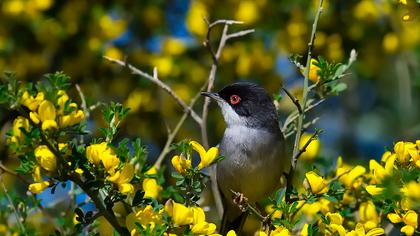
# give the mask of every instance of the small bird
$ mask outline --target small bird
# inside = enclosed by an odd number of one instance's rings
[[[226,158],[217,164],[217,180],[222,196],[224,211],[220,233],[224,235],[231,229],[240,234],[247,215],[239,209],[237,205],[233,203],[234,195],[232,191],[238,192],[248,199],[248,203],[255,203],[269,196],[280,184],[280,180],[283,174],[289,171],[290,162],[286,156],[284,137],[279,127],[278,115],[272,100],[265,89],[253,83],[245,82],[239,82],[227,86],[217,93],[202,92],[202,94],[215,100],[220,108],[227,127],[219,146],[220,154]]]

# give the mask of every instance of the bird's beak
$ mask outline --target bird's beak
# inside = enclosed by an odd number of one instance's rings
[[[205,92],[201,92],[201,95],[214,99],[215,101],[219,101],[223,100],[219,95],[218,93]]]

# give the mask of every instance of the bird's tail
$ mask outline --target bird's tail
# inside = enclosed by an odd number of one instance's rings
[[[228,219],[226,212],[223,215],[222,221],[219,234],[220,233],[222,235],[226,235],[230,230],[234,230],[237,235],[242,235],[242,228],[244,224],[248,214],[247,212],[242,212],[239,216],[232,220],[230,219]]]

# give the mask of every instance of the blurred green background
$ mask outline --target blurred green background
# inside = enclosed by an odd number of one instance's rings
[[[215,90],[235,81],[248,80],[261,84],[272,94],[278,93],[283,85],[296,93],[301,92],[302,76],[287,57],[292,54],[305,54],[317,1],[240,0],[204,0],[188,1],[184,0],[98,1],[73,0],[69,1],[39,0],[1,0],[0,8],[0,71],[15,71],[20,80],[35,81],[41,79],[43,74],[60,70],[71,76],[73,83],[80,85],[89,103],[117,101],[131,108],[131,113],[122,127],[120,137],[141,137],[148,146],[152,160],[157,156],[166,139],[167,131],[166,125],[173,128],[183,112],[172,98],[148,81],[130,74],[127,69],[112,64],[103,59],[103,55],[125,60],[150,74],[155,65],[158,69],[160,79],[172,87],[186,103],[196,94],[207,77],[212,62],[209,53],[202,45],[207,29],[203,16],[212,21],[219,19],[232,19],[244,21],[245,25],[230,27],[234,30],[254,28],[256,33],[229,41],[222,54],[216,80]],[[404,5],[396,1],[373,0],[351,1],[325,1],[314,49],[314,56],[322,55],[328,60],[337,62],[346,61],[352,48],[357,49],[359,56],[349,75],[344,80],[350,86],[342,96],[329,99],[310,114],[321,119],[315,126],[326,131],[321,135],[322,155],[331,158],[343,155],[345,160],[357,158],[378,158],[385,146],[392,147],[393,142],[400,139],[413,140],[420,137],[419,103],[420,77],[420,16],[420,5],[413,0]],[[224,130],[224,123],[216,106],[212,105],[210,109],[209,127],[210,145],[216,145]],[[177,140],[188,138],[200,140],[199,127],[189,118],[177,136]],[[88,123],[96,136],[103,123],[99,110],[94,112]],[[286,97],[280,102],[283,120],[294,107]],[[0,120],[8,121],[8,113],[1,109]],[[213,33],[212,43],[216,45],[220,30]],[[73,87],[70,93],[79,100],[77,90]],[[194,108],[201,112],[202,99]],[[3,137],[0,142],[1,148],[6,148]]]

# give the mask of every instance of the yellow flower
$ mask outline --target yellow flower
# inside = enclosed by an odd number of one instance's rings
[[[45,130],[53,128],[58,128],[56,121],[55,122],[56,116],[56,110],[54,106],[50,101],[46,100],[45,100],[39,105],[38,109],[38,113],[32,112],[30,112],[30,117],[33,122],[37,124],[41,122],[42,122],[42,129]]]
[[[384,233],[384,229],[380,228],[374,228],[367,231],[365,229],[362,223],[357,223],[355,229],[345,235],[348,236],[376,236],[383,235]]]
[[[392,155],[387,158],[387,159],[384,167],[381,165],[375,160],[370,160],[369,165],[370,171],[372,175],[374,177],[373,179],[375,183],[379,183],[387,176],[393,175],[392,174],[393,170],[395,161],[396,155]]]
[[[309,73],[309,77],[308,79],[313,82],[316,83],[321,78],[318,76],[318,72],[320,71],[320,68],[316,65],[314,65],[318,63],[317,59],[311,58],[310,69]],[[303,69],[301,69],[301,72],[304,76],[305,74]]]
[[[199,155],[201,160],[198,166],[199,171],[200,170],[210,165],[215,159],[218,155],[218,149],[217,147],[213,147],[211,148],[206,152],[202,145],[195,141],[192,141],[188,144],[192,145],[192,147]]]
[[[29,131],[29,121],[25,118],[21,116],[18,116],[13,122],[12,128],[13,136],[15,141],[20,141],[24,140],[25,136],[21,129],[23,128],[24,130]],[[13,142],[13,139],[12,140]]]
[[[418,216],[416,212],[412,210],[410,210],[406,212],[403,217],[403,220],[406,225],[406,226],[410,226],[414,229],[417,229],[418,225],[417,219],[418,221]]]
[[[99,165],[101,161],[103,165],[109,174],[113,175],[120,162],[118,158],[115,154],[113,150],[109,147],[107,142],[103,142],[99,144],[92,144],[86,148],[86,155],[89,162],[95,165]]]
[[[191,232],[194,234],[205,235],[209,235],[214,233],[216,229],[216,225],[212,223],[204,222],[200,222],[198,223],[193,225],[191,229]]]
[[[312,140],[310,144],[307,147],[305,152],[303,153],[302,154],[300,158],[303,160],[311,160],[317,156],[320,146],[320,141],[317,139],[313,140]],[[312,136],[312,135],[305,133],[304,133],[301,138],[300,143],[300,148],[304,148],[303,147]]]
[[[366,169],[362,166],[359,165],[353,168],[352,168],[350,172],[341,176],[339,179],[340,183],[341,182],[348,188],[357,187],[353,185],[354,180],[365,173],[366,171]],[[336,172],[337,175],[341,175],[341,174],[346,172],[345,168],[338,168]]]
[[[34,151],[35,156],[37,160],[41,167],[48,171],[55,171],[56,167],[56,158],[54,154],[49,150],[47,146],[43,145],[39,145]]]
[[[163,43],[162,48],[163,53],[170,55],[180,55],[185,52],[186,48],[184,43],[182,40],[175,38],[166,38]]]
[[[126,194],[131,193],[135,190],[132,184],[130,184],[131,181],[134,176],[134,168],[132,164],[128,163],[126,163],[122,169],[123,170],[118,171],[113,175],[109,177],[108,176],[108,180],[118,185],[119,190],[122,194]]]
[[[308,236],[309,235],[308,230],[308,225],[306,222],[302,228],[300,235],[303,236]]]
[[[291,232],[286,228],[282,226],[278,226],[280,227],[276,227],[276,229],[270,232],[270,236],[292,236]]]
[[[321,209],[321,204],[319,202],[316,202],[312,203],[307,203],[302,206],[301,210],[306,216],[310,217],[314,217]]]
[[[160,190],[161,190],[161,186],[160,186],[155,178],[145,178],[143,181],[142,185],[143,189],[145,192],[144,197],[148,197],[156,199],[158,198]],[[148,175],[152,175],[157,174],[157,169],[154,167],[152,167],[144,174]]]
[[[367,201],[369,202],[364,202],[360,204],[359,211],[359,215],[361,223],[364,223],[364,227],[367,231],[374,228],[379,224],[381,220],[377,212],[374,203],[371,201]]]
[[[191,169],[191,160],[186,159],[181,155],[182,156],[175,155],[171,160],[171,162],[173,166],[176,170],[178,172],[181,174],[185,174],[186,170]]]
[[[85,116],[84,112],[81,110],[76,110],[67,115],[62,116],[59,121],[60,125],[60,127],[64,128],[65,127],[72,126],[79,123],[84,120]]]
[[[328,189],[327,182],[324,178],[313,171],[310,171],[305,174],[306,179],[305,177],[304,185],[307,189],[310,188],[311,192],[314,194],[322,194],[328,192]]]
[[[400,190],[406,197],[408,197],[414,199],[420,199],[420,183],[415,182],[417,181],[412,181],[408,183]]]
[[[381,194],[383,192],[384,188],[378,187],[375,185],[367,185],[369,186],[365,186],[367,187],[365,188],[368,193],[373,196]]]
[[[173,223],[178,226],[193,224],[193,213],[191,209],[183,205],[184,204],[177,203],[172,200],[168,200],[165,204],[165,210],[171,218]]]
[[[107,151],[108,147],[106,142],[103,142],[99,144],[92,144],[86,148],[86,155],[89,162],[96,165],[99,165],[101,158],[102,153]]]
[[[340,236],[344,236],[346,234],[346,230],[345,229],[342,225],[343,224],[343,220],[342,216],[338,213],[330,213],[330,212],[326,214],[326,217],[329,219],[330,223],[328,226],[328,227],[333,233],[337,232]]]
[[[58,106],[58,109],[57,113],[61,115],[64,113],[64,110],[66,102],[69,100],[69,96],[67,94],[64,90],[59,90],[57,94],[58,96],[57,102]]]
[[[35,183],[31,184],[28,186],[28,190],[35,194],[38,194],[45,190],[49,186],[49,182],[43,180],[41,174],[41,170],[40,166],[35,166],[33,170],[32,176],[34,180]]]
[[[412,210],[408,210],[402,217],[398,214],[394,213],[389,213],[387,216],[390,221],[395,224],[396,223],[404,222],[405,224],[406,225],[400,229],[401,233],[403,233],[406,235],[413,235],[418,226],[418,221],[417,223],[418,216],[416,212]]]
[[[163,210],[161,210],[157,212],[155,212],[152,206],[148,205],[146,207],[136,212],[133,212],[126,216],[126,226],[129,231],[130,231],[131,235],[138,235],[136,223],[140,224],[145,228],[149,225],[152,232],[156,224],[161,224],[162,222],[161,218],[162,216]]]
[[[259,18],[259,14],[257,5],[255,1],[251,1],[247,0],[249,1],[240,1],[239,4],[238,9],[237,7],[235,18],[240,21],[242,21],[248,24],[251,24],[255,22]]]
[[[413,143],[409,142],[405,142],[399,141],[401,142],[397,142],[394,146],[394,150],[397,156],[398,161],[402,164],[407,164],[410,160],[410,158],[416,159],[417,161],[418,157],[418,152],[416,149],[416,145]]]
[[[207,32],[207,26],[203,19],[202,21],[203,16],[206,17],[208,16],[207,11],[205,4],[201,1],[192,1],[190,7],[190,8],[187,14],[186,24],[189,31],[194,34],[201,36],[204,36]]]
[[[44,100],[44,95],[42,92],[38,92],[37,96],[35,98],[28,93],[28,91],[25,91],[21,99],[21,104],[27,107],[32,111],[35,111],[38,107],[40,103]]]
[[[400,214],[393,213],[389,213],[388,212],[387,217],[391,222],[395,224],[395,223],[399,223],[402,222],[402,218],[398,215]]]
[[[49,182],[48,181],[44,181],[42,182],[34,183],[29,185],[28,188],[29,191],[35,194],[38,194],[42,192],[47,188],[48,188],[49,184]]]
[[[265,207],[265,211],[269,214],[270,214],[272,219],[279,218],[281,217],[282,213],[281,211],[275,208],[273,204],[270,204]]]
[[[120,163],[120,162],[119,158],[115,155],[113,150],[112,149],[108,147],[107,151],[103,152],[101,157],[101,161],[107,172],[112,175],[113,174],[115,173],[115,169],[117,168]]]
[[[225,235],[228,236],[237,236],[236,232],[233,230],[232,230],[228,231],[229,232]]]

